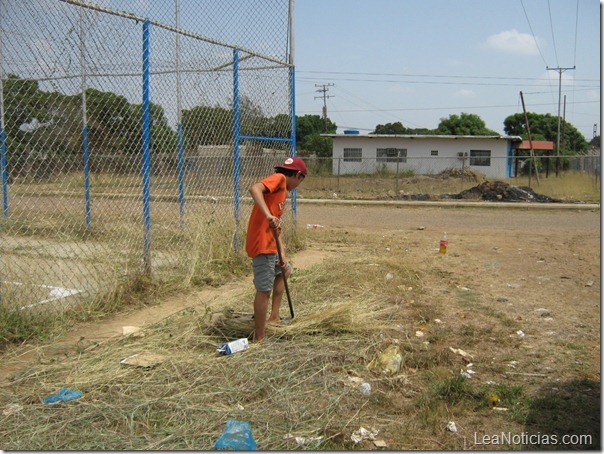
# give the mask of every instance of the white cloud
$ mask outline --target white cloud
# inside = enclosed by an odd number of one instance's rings
[[[478,95],[472,90],[468,89],[462,89],[453,93],[453,97],[460,98],[466,98],[464,99],[474,98]]]
[[[540,39],[529,34],[519,32],[515,29],[501,32],[500,33],[489,36],[486,41],[482,46],[484,48],[506,53],[521,55],[536,55],[539,51],[537,44],[538,42],[539,47],[544,47]]]

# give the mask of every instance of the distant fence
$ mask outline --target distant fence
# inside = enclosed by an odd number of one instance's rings
[[[306,197],[322,197],[320,190],[343,195],[358,192],[356,187],[366,183],[371,187],[363,191],[368,196],[382,197],[389,191],[409,190],[409,186],[402,186],[414,181],[427,183],[434,180],[441,180],[442,184],[433,186],[435,191],[445,189],[452,191],[458,191],[479,183],[481,179],[513,181],[517,184],[527,186],[537,185],[537,177],[552,181],[557,174],[581,173],[599,182],[601,159],[598,151],[588,155],[562,156],[558,158],[554,156],[543,156],[533,159],[529,156],[500,157],[491,157],[478,163],[454,157],[367,158],[363,157],[352,160],[344,158],[303,157],[308,164],[310,176],[300,190],[300,194]],[[422,184],[426,191],[431,192],[431,185]],[[411,185],[411,190],[417,191],[417,186]]]
[[[0,125],[2,213],[0,220],[0,304],[21,309],[74,307],[112,292],[141,275],[168,282],[191,280],[202,262],[211,261],[221,251],[207,239],[213,236],[240,252],[251,204],[245,200],[248,185],[271,172],[274,165],[295,153],[294,70],[290,52],[290,0],[227,0],[216,2],[167,0],[115,2],[119,11],[76,0],[1,0],[0,7]]]

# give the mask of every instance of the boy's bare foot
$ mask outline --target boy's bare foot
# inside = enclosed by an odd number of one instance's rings
[[[279,325],[280,323],[280,318],[276,319],[269,318],[267,321],[268,324],[273,325]]]

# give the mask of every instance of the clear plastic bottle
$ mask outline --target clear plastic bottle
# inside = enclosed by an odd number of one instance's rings
[[[306,224],[306,228],[309,229],[316,229],[323,228],[323,225],[317,224]]]
[[[448,233],[444,232],[442,237],[439,243],[439,253],[441,254],[445,254],[447,250],[448,242],[447,234]]]

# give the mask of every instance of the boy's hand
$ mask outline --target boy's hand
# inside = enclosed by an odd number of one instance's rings
[[[277,217],[272,215],[268,215],[270,216],[267,216],[267,221],[268,219],[269,224],[272,229],[276,229],[280,227],[280,219]]]
[[[287,278],[291,275],[292,271],[292,267],[284,258],[285,262],[286,263],[281,263],[282,270],[286,278]]]

